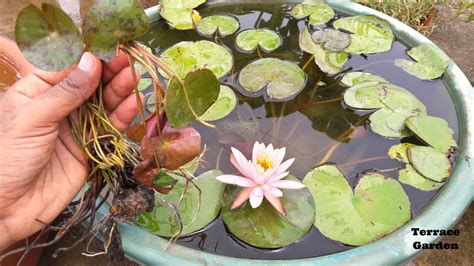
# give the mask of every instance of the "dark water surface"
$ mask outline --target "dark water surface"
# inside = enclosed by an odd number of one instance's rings
[[[329,158],[328,162],[336,163],[354,188],[357,181],[357,174],[368,169],[382,170],[388,177],[397,178],[397,168],[404,166],[397,161],[386,158],[355,164],[350,164],[365,159],[385,156],[390,147],[401,142],[417,143],[416,138],[398,139],[386,139],[370,131],[367,119],[367,112],[356,112],[343,105],[342,96],[346,88],[340,85],[340,80],[346,72],[358,70],[371,72],[380,75],[391,83],[405,88],[411,92],[426,105],[429,115],[440,117],[447,120],[457,139],[457,121],[455,108],[449,94],[442,80],[422,81],[394,66],[393,60],[397,58],[410,58],[406,55],[407,47],[396,40],[389,52],[370,55],[350,55],[350,59],[343,72],[334,76],[328,76],[320,71],[313,61],[306,67],[307,81],[305,89],[292,100],[281,103],[266,102],[263,96],[250,96],[237,83],[238,72],[249,63],[259,58],[256,53],[249,54],[241,52],[234,47],[237,33],[218,40],[233,51],[235,64],[232,73],[222,78],[221,82],[234,88],[239,98],[239,104],[229,116],[222,120],[214,122],[218,129],[210,129],[198,124],[194,125],[201,135],[208,149],[204,157],[206,161],[196,174],[219,167],[224,173],[237,173],[229,162],[229,150],[221,148],[217,141],[222,134],[231,133],[241,134],[249,143],[259,141],[279,147],[287,146],[287,158],[295,157],[296,161],[289,171],[301,179],[326,156],[330,147],[337,143],[338,138],[346,132],[355,130],[357,137],[343,141]],[[228,233],[220,216],[203,231],[177,241],[182,245],[201,250],[222,255],[244,258],[263,259],[290,259],[314,257],[338,252],[352,248],[325,237],[314,227],[298,242],[277,250],[266,250],[255,248],[240,241]],[[240,20],[240,31],[251,28],[267,28],[277,31],[284,39],[284,45],[271,53],[262,53],[263,57],[273,57],[296,62],[302,67],[311,57],[299,50],[298,39],[299,32],[305,25],[306,21],[293,19],[289,13],[291,6],[278,4],[237,4],[232,5],[205,6],[199,10],[203,17],[217,13],[232,14]],[[159,21],[145,39],[157,54],[180,41],[215,40],[199,35],[195,30],[185,31],[170,30],[165,23]],[[411,210],[414,216],[434,197],[437,191],[425,192],[402,184],[411,201]]]

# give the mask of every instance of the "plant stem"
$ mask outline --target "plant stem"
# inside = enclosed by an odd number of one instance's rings
[[[359,164],[374,161],[390,159],[389,158],[388,156],[379,156],[377,157],[373,157],[359,160],[343,164],[339,165],[341,167],[346,167],[355,165]]]
[[[303,71],[306,69],[313,60],[314,59],[314,55],[312,55],[309,59],[304,65],[302,69],[303,69]]]
[[[369,63],[366,64],[358,67],[353,70],[355,71],[362,70],[364,68],[372,65],[384,63],[394,63],[394,60],[380,60],[382,61],[377,61]]]

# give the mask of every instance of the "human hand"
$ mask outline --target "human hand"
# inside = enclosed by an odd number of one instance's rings
[[[104,101],[111,123],[119,130],[124,131],[137,113],[136,97],[133,93],[134,81],[127,57],[123,54],[114,59],[111,63],[103,64],[90,53],[85,53],[78,66],[59,73],[49,73],[39,70],[28,64],[14,42],[0,37],[0,52],[6,53],[19,64],[24,76],[10,88],[0,99],[0,251],[6,248],[12,243],[23,239],[45,227],[41,222],[50,223],[63,211],[86,182],[87,172],[87,159],[73,137],[67,119],[80,106],[95,92],[101,79],[104,85]]]

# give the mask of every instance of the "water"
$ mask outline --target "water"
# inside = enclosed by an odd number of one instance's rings
[[[351,55],[348,64],[342,73],[334,76],[328,76],[320,71],[313,61],[305,69],[308,81],[304,90],[292,100],[284,103],[265,102],[264,96],[250,97],[237,83],[238,72],[246,65],[259,58],[256,53],[250,54],[243,53],[235,49],[235,34],[217,40],[233,50],[235,64],[232,73],[222,78],[221,82],[234,88],[239,98],[239,104],[229,116],[222,120],[215,122],[217,129],[211,129],[198,124],[193,125],[201,134],[203,141],[208,147],[205,157],[206,163],[201,166],[197,174],[219,167],[225,173],[237,173],[228,160],[231,151],[221,148],[217,141],[223,134],[238,133],[250,143],[259,141],[279,147],[287,146],[287,158],[295,157],[296,161],[289,171],[295,176],[302,178],[326,156],[329,148],[335,144],[340,143],[327,162],[336,163],[354,188],[357,181],[357,174],[368,169],[384,170],[387,177],[397,178],[396,168],[404,166],[398,162],[387,158],[355,164],[350,164],[365,159],[385,156],[391,146],[403,142],[419,143],[415,138],[400,139],[386,139],[371,132],[367,119],[367,112],[357,112],[345,107],[341,100],[345,88],[339,85],[340,80],[346,72],[355,70],[368,71],[382,76],[391,83],[405,88],[411,92],[426,105],[429,115],[444,118],[455,131],[455,138],[458,138],[456,111],[448,91],[442,80],[422,81],[394,66],[393,60],[397,58],[410,58],[406,55],[407,47],[396,40],[389,52],[371,55]],[[228,233],[220,217],[202,231],[178,241],[179,244],[204,251],[233,257],[259,259],[291,259],[315,257],[338,252],[352,248],[326,238],[314,227],[298,242],[277,250],[265,250],[253,247],[244,243]],[[299,50],[298,40],[299,31],[305,26],[305,21],[292,19],[289,13],[291,6],[278,4],[231,4],[215,6],[205,6],[198,11],[204,16],[219,13],[232,14],[238,18],[241,26],[239,31],[251,28],[267,28],[277,31],[284,39],[284,45],[270,54],[262,53],[263,57],[273,57],[297,62],[302,68],[310,58]],[[213,40],[200,35],[195,31],[179,31],[171,30],[162,22],[158,22],[145,39],[158,54],[165,49],[180,41]],[[412,215],[417,215],[430,201],[438,191],[423,192],[402,184],[410,199]],[[338,142],[345,133],[356,131],[356,137]]]

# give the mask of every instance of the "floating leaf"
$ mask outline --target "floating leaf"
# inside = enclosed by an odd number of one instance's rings
[[[165,190],[167,189],[171,190],[178,181],[177,179],[171,176],[171,175],[164,171],[160,171],[157,176],[156,179],[153,180],[152,183],[161,190]]]
[[[379,100],[384,96],[386,92],[379,87],[379,82],[375,81],[371,81],[367,82],[363,82],[355,85],[351,87],[344,92],[344,103],[353,108],[360,109],[372,109],[383,108],[384,104]]]
[[[353,193],[350,185],[344,176],[334,165],[323,165],[308,173],[303,181],[312,194],[316,208],[315,225],[325,236],[349,245],[363,245],[390,233],[404,224],[411,218],[409,199],[400,184],[395,180],[386,178],[381,174],[374,172],[369,172],[361,175],[357,185]]]
[[[257,47],[261,47],[265,51],[269,52],[273,51],[282,45],[282,39],[279,34],[274,31],[267,29],[250,29],[241,32],[237,35],[236,42],[237,47],[245,51],[249,52],[254,51]]]
[[[59,71],[69,67],[76,63],[81,56],[84,50],[84,41],[79,31],[69,16],[56,6],[48,4],[43,4],[41,10],[32,4],[24,8],[18,15],[16,22],[16,29],[15,33],[16,41],[25,58],[32,64],[41,69],[47,71]]]
[[[225,185],[215,178],[223,173],[218,170],[212,170],[201,175],[195,178],[194,182],[201,190],[201,200],[199,197],[199,192],[192,184],[188,183],[188,189],[179,207],[179,211],[184,227],[181,236],[187,235],[202,229],[214,220],[217,216],[219,212],[223,193]],[[153,212],[146,213],[141,215],[136,219],[136,224],[154,234],[166,237],[171,237],[179,232],[179,223],[177,218],[173,213],[175,211],[168,206],[164,206],[161,200],[176,205],[185,186],[185,182],[181,176],[178,182],[168,195],[161,195],[157,194],[156,206]]]
[[[217,32],[218,32],[220,36],[224,37],[232,34],[236,32],[239,28],[239,21],[235,17],[227,15],[213,15],[203,19],[198,23],[197,30],[200,34],[207,36],[211,36]]]
[[[200,116],[205,113],[208,108],[217,100],[220,89],[220,83],[210,69],[201,69],[189,73],[184,80],[184,85],[181,81],[174,77],[170,80],[166,95],[166,112],[169,122],[176,128],[181,128],[187,126],[198,118],[194,115]]]
[[[238,238],[245,242],[257,247],[264,248],[277,248],[286,246],[298,240],[306,234],[312,226],[314,219],[314,206],[310,194],[307,189],[293,190],[285,190],[281,202],[286,212],[286,217],[280,214],[265,199],[258,208],[253,209],[248,201],[240,207],[231,211],[230,208],[240,189],[235,187],[227,186],[224,194],[222,206],[222,217],[229,231]],[[293,180],[297,180],[295,177],[289,176],[285,179]]]
[[[426,178],[413,168],[413,166],[409,164],[407,164],[405,169],[399,170],[399,181],[404,184],[409,185],[418,189],[425,191],[429,191],[434,190],[439,188],[444,184],[432,181]]]
[[[334,11],[325,1],[319,0],[305,0],[303,3],[299,4],[292,9],[291,14],[294,18],[298,19],[302,19],[306,17],[310,16],[310,24],[314,26],[326,23],[330,21],[335,15]]]
[[[243,68],[239,76],[239,83],[244,89],[250,92],[256,92],[260,91],[266,87],[268,96],[272,99],[276,99],[279,100],[294,96],[304,88],[305,82],[306,80],[304,71],[296,64],[288,61],[284,61],[276,58],[264,58],[253,62]]]
[[[453,138],[453,130],[449,127],[447,122],[443,119],[435,117],[429,116],[417,116],[413,117],[409,117],[406,121],[408,128],[423,141],[434,148],[442,152],[446,152],[452,148],[457,146],[456,142]]]
[[[299,38],[299,44],[301,49],[306,52],[314,55],[316,63],[323,72],[330,74],[335,74],[339,73],[348,61],[347,53],[343,52],[333,52],[324,50],[321,44],[316,44],[312,39],[311,35],[306,27],[301,32]]]
[[[351,42],[351,38],[349,34],[333,29],[325,29],[321,30],[318,30],[312,33],[312,40],[317,44],[323,44],[323,49],[333,52],[338,52],[342,51],[349,46]]]
[[[392,146],[389,150],[388,153],[388,154],[390,158],[395,159],[401,162],[406,163],[410,163],[408,155],[408,149],[412,147],[415,147],[416,145],[409,143],[403,143]]]
[[[167,21],[170,26],[175,28],[179,30],[185,30],[194,29],[196,24],[199,22],[200,18],[199,13],[193,9],[206,2],[205,0],[160,0],[160,6],[161,10],[160,11],[161,16]]]
[[[108,62],[112,60],[117,51],[117,45],[121,43],[126,43],[135,39],[146,33],[149,27],[149,18],[136,0],[96,0],[87,12],[83,20],[82,30],[85,42],[93,54]]]
[[[346,52],[359,54],[364,53],[364,54],[371,53],[377,53],[389,51],[391,48],[394,37],[390,24],[386,21],[374,16],[353,16],[336,20],[333,24],[334,28],[346,30],[352,33],[351,38],[352,40],[350,45],[346,50]]]
[[[388,83],[383,77],[367,72],[351,72],[346,74],[345,74],[341,81],[341,83],[347,86],[352,86],[367,82],[371,82]]]
[[[139,91],[143,91],[150,87],[151,85],[152,87],[153,81],[151,78],[141,78],[137,87],[138,92]]]
[[[445,154],[431,147],[418,146],[408,149],[408,153],[410,161],[415,169],[421,174],[427,178],[434,181],[438,182],[442,182],[446,179],[451,175],[452,168],[452,164]]]
[[[390,138],[401,138],[410,136],[411,132],[407,129],[405,125],[405,121],[407,116],[399,113],[393,112],[387,109],[381,109],[370,116],[369,118],[372,131],[382,136]]]
[[[201,117],[205,121],[213,121],[221,119],[225,117],[232,112],[237,104],[237,98],[234,92],[230,87],[221,84],[219,94],[217,99],[207,110]]]
[[[430,80],[441,77],[445,71],[449,64],[450,59],[444,52],[435,46],[426,44],[423,44],[413,48],[407,52],[410,57],[418,62],[414,62],[409,60],[401,59],[395,59],[395,65],[401,68],[408,73],[417,77],[424,80]]]
[[[196,69],[205,68],[210,69],[219,79],[225,75],[232,69],[233,63],[233,57],[231,52],[222,46],[209,41],[205,41],[189,42],[181,42],[176,44],[163,52],[161,55],[162,60],[176,72],[180,78],[184,79],[188,73]],[[164,77],[168,79],[168,75],[160,69],[160,74]]]

